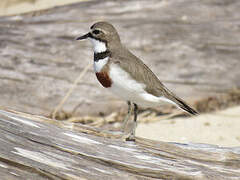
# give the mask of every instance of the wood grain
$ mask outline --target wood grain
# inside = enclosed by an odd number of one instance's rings
[[[42,117],[14,111],[0,110],[0,169],[1,179],[83,179],[156,179],[220,179],[239,179],[240,175],[240,148],[227,148],[204,144],[183,144],[154,141],[138,138],[135,143],[123,141],[117,134],[112,133],[82,125],[52,120]]]
[[[0,17],[0,105],[31,113],[49,115],[61,100],[81,71],[94,58],[89,42],[78,42],[73,39],[89,31],[89,27],[96,21],[105,20],[115,25],[123,42],[130,50],[144,61],[167,87],[180,97],[187,100],[196,99],[209,96],[215,96],[232,88],[240,86],[240,66],[239,31],[240,1],[232,0],[195,1],[189,0],[169,1],[149,0],[137,1],[139,0],[122,1],[109,0],[111,1],[99,1],[83,2],[72,5],[24,15],[5,17]],[[100,86],[92,70],[86,75],[65,105],[64,110],[70,113],[75,107],[77,115],[107,113],[118,110],[126,104]]]

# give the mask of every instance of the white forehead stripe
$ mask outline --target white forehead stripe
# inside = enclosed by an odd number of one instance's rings
[[[88,39],[92,42],[90,43],[92,43],[94,52],[97,53],[105,52],[107,49],[107,48],[105,43],[95,39],[91,38]]]
[[[101,72],[102,68],[106,65],[108,61],[108,57],[107,57],[103,59],[99,59],[98,61],[94,61],[94,68],[95,72]]]

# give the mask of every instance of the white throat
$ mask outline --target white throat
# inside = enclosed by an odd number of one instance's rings
[[[90,43],[92,43],[94,52],[97,53],[105,52],[107,49],[107,48],[105,43],[95,39],[91,38],[88,39],[92,42]]]

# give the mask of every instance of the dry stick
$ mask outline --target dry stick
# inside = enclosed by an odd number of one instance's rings
[[[92,64],[93,63],[89,63],[83,70],[80,74],[75,80],[72,86],[68,91],[64,97],[55,109],[52,115],[52,118],[55,119],[56,117],[57,112],[61,110],[59,109],[61,109],[63,105],[69,97],[73,91],[76,87],[76,86],[80,81],[82,78],[86,73],[89,69]]]

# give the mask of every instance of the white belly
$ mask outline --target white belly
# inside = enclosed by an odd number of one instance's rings
[[[148,93],[144,90],[146,86],[147,85],[142,84],[131,78],[131,76],[117,65],[113,64],[111,64],[109,74],[112,80],[112,84],[110,88],[107,88],[111,91],[118,96],[127,101],[130,101],[144,107],[152,107],[167,103],[170,103],[176,105],[175,103],[171,101],[164,97],[159,97],[152,95]]]

